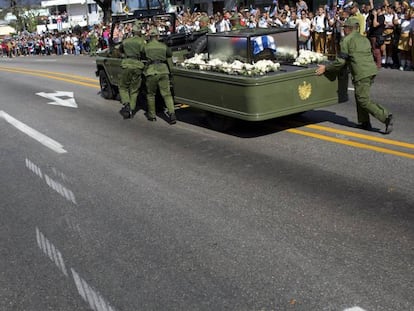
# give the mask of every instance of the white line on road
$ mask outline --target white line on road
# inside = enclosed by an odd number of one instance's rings
[[[85,302],[87,302],[92,310],[97,311],[116,311],[116,309],[111,306],[107,300],[103,297],[94,289],[72,268],[71,269],[72,276],[78,292]],[[60,252],[44,235],[36,226],[36,238],[38,246],[43,252],[59,269],[65,276],[69,276],[68,275],[62,256]]]
[[[62,154],[67,152],[63,147],[63,145],[45,135],[30,127],[1,110],[0,111],[0,118],[2,118],[17,129],[39,142],[50,149],[58,153]]]
[[[41,169],[35,164],[26,158],[25,160],[26,166],[29,169],[38,176],[42,179],[43,179],[43,175]]]
[[[68,274],[64,263],[60,251],[56,249],[56,247],[51,243],[49,241],[37,227],[36,228],[36,238],[38,246],[43,252],[43,253],[49,257],[49,258],[58,268],[65,276],[68,276]]]
[[[58,182],[49,177],[48,175],[44,174],[45,180],[48,186],[54,190],[69,201],[76,205],[77,204],[76,201],[75,197],[72,191],[68,189]]]
[[[45,181],[48,186],[59,194],[66,199],[76,205],[77,205],[76,199],[75,196],[72,191],[64,186],[60,183],[56,181],[51,178],[46,174],[42,173],[41,169],[35,164],[27,158],[25,159],[26,167],[42,179],[44,178]]]
[[[98,293],[83,279],[79,275],[74,269],[71,269],[72,275],[79,293],[83,299],[87,302],[92,310],[99,311],[115,311],[113,307],[109,305],[109,303]]]

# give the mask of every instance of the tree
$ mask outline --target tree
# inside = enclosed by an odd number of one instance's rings
[[[95,1],[97,4],[102,10],[104,15],[103,16],[103,23],[105,24],[109,24],[111,20],[112,10],[112,1],[110,0],[95,0]],[[14,1],[16,0],[12,0],[10,1]]]
[[[39,19],[39,14],[37,14],[37,15],[30,11],[29,12],[28,10],[23,19],[24,21],[26,30],[31,33],[36,31]]]
[[[14,28],[18,31],[25,30],[24,20],[23,19],[21,14],[20,9],[17,4],[17,1],[15,0],[10,0],[10,8],[12,9],[12,13],[17,19],[15,22],[11,23]]]

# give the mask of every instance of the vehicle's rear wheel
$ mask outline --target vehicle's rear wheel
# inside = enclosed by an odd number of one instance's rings
[[[216,131],[223,132],[225,132],[231,128],[235,123],[235,119],[230,117],[211,112],[207,112],[206,114],[206,118],[208,126],[212,129]]]
[[[99,79],[101,92],[101,96],[106,99],[114,99],[115,92],[111,84],[107,75],[104,70],[100,70],[99,73]]]

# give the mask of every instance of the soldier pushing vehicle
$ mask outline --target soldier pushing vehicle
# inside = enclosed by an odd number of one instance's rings
[[[169,66],[168,61],[171,63],[172,51],[163,43],[158,41],[159,33],[156,28],[152,28],[149,33],[150,41],[145,45],[144,50],[145,58],[147,62],[147,66],[144,71],[146,81],[147,97],[147,102],[148,108],[146,116],[149,121],[156,121],[155,101],[155,97],[158,88],[168,111],[166,114],[168,118],[168,122],[171,124],[176,124],[176,118],[173,99],[170,88],[170,80],[169,76],[171,72]]]
[[[141,35],[141,23],[137,20],[132,28],[133,36],[123,40],[119,50],[124,54],[124,58],[121,63],[122,72],[121,73],[119,83],[119,91],[121,102],[124,105],[120,111],[120,114],[126,119],[132,118],[134,112],[136,108],[136,104],[142,81],[142,72],[144,68],[144,64],[142,61],[142,55],[145,43],[144,39]]]

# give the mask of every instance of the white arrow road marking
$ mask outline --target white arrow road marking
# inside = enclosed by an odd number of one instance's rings
[[[13,126],[17,129],[39,142],[50,149],[58,153],[64,153],[68,152],[63,148],[63,145],[45,135],[30,127],[1,110],[0,111],[0,117]]]
[[[35,94],[37,95],[51,100],[53,101],[46,104],[63,106],[74,108],[77,108],[78,106],[75,101],[73,92],[56,91],[55,93],[49,93],[41,92]],[[67,98],[62,98],[60,97],[65,97]]]

